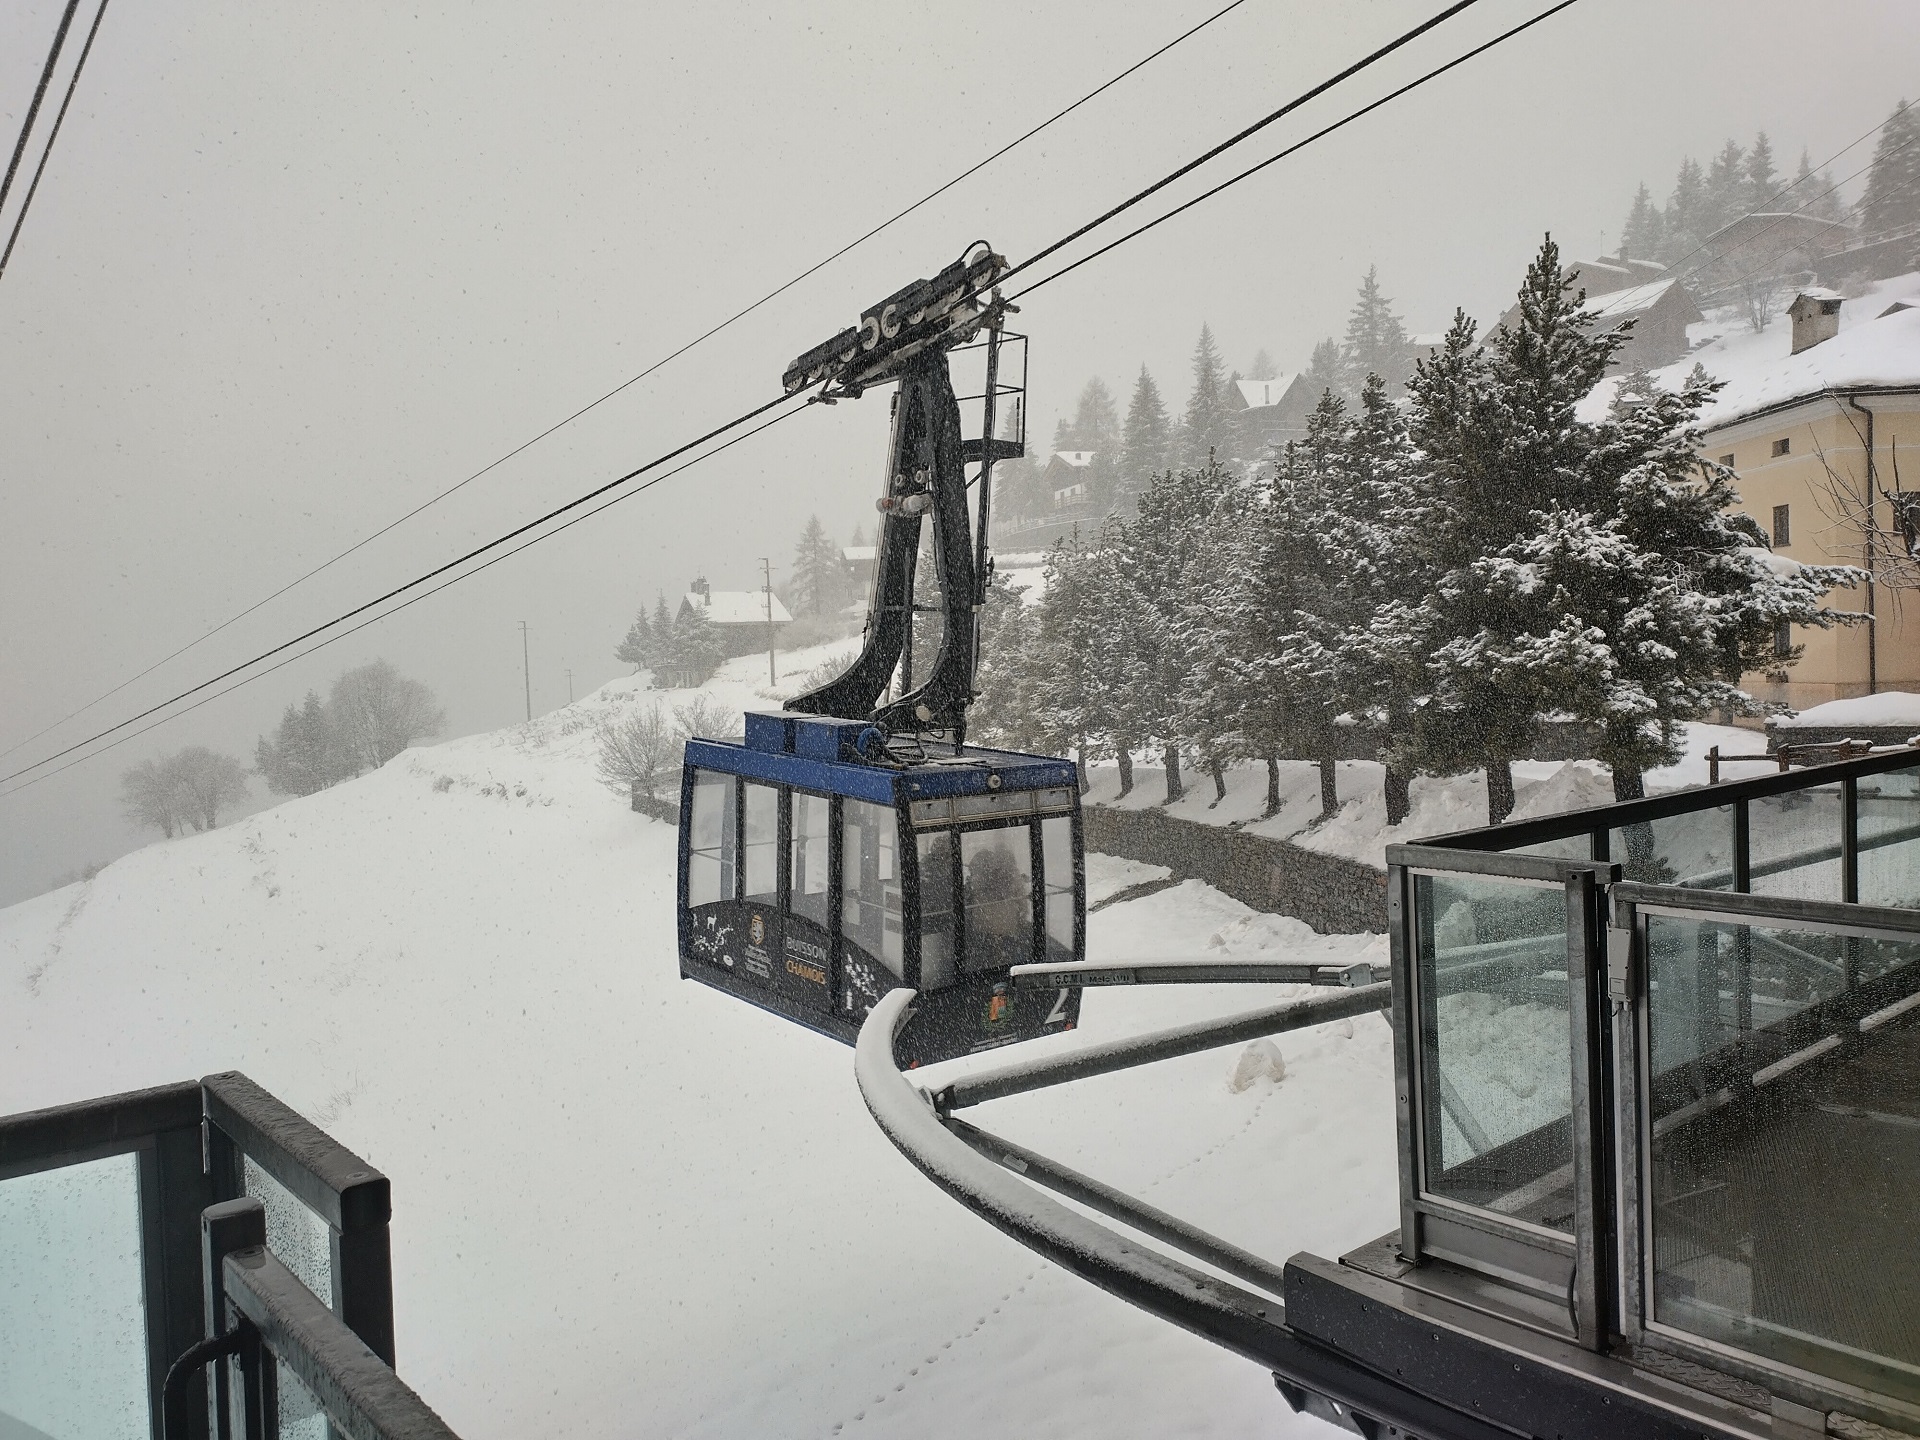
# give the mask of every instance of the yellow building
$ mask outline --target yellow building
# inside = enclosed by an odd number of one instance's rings
[[[1785,628],[1776,645],[1783,658],[1800,649],[1798,661],[1742,678],[1748,692],[1801,710],[1826,701],[1891,690],[1920,692],[1920,273],[1887,280],[1854,299],[1816,288],[1797,295],[1791,308],[1759,333],[1730,334],[1706,344],[1661,376],[1672,384],[1697,362],[1726,386],[1702,415],[1702,454],[1735,470],[1743,509],[1771,536],[1775,553],[1807,564],[1851,564],[1870,569],[1878,581],[1829,594],[1830,606],[1871,616],[1865,623],[1831,629]]]

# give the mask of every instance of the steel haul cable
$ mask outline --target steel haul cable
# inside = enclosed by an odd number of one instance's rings
[[[1231,2],[968,168],[777,287],[528,440],[293,579],[125,680],[6,748],[0,754],[9,755],[116,694],[430,508],[682,356],[962,182],[1244,4],[1245,0]],[[6,261],[0,256],[0,272]]]
[[[239,673],[363,614],[525,534],[549,521],[601,496],[640,475],[685,454],[795,397],[784,395],[755,408],[698,438],[376,598],[302,633],[116,724],[0,778],[0,785],[20,778],[52,762],[128,728]],[[1013,267],[1001,279],[1025,269],[1056,252],[1073,240],[1140,203],[1162,188],[1295,110],[1328,88],[1376,63],[1429,30],[1479,1],[1460,0]],[[1566,0],[1350,115],[1097,251],[1044,278],[1019,293],[1026,293],[1116,247],[1431,79],[1513,37],[1578,1]],[[447,584],[465,577],[457,574]],[[18,787],[0,794],[17,793]],[[476,573],[486,565],[464,573]]]

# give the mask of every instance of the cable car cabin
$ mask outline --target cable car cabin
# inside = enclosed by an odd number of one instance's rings
[[[903,983],[919,992],[916,1016],[900,1039],[902,1064],[922,1064],[1073,1028],[1080,991],[1013,987],[1010,966],[1084,959],[1085,908],[1077,778],[1072,761],[969,746],[930,745],[913,761],[863,759],[860,742],[877,738],[869,723],[791,713],[747,714],[744,742],[689,739],[682,778],[679,877],[679,973],[851,1044],[873,1004]]]

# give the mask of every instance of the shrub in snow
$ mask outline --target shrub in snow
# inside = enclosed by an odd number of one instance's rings
[[[678,770],[680,741],[658,702],[634,712],[602,720],[596,727],[596,773],[604,785],[625,800],[637,791],[651,797],[669,772]]]

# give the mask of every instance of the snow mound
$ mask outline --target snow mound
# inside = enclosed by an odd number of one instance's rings
[[[1791,715],[1780,717],[1771,723],[1776,728],[1908,727],[1920,731],[1920,694],[1898,691],[1886,692],[1826,702]]]

